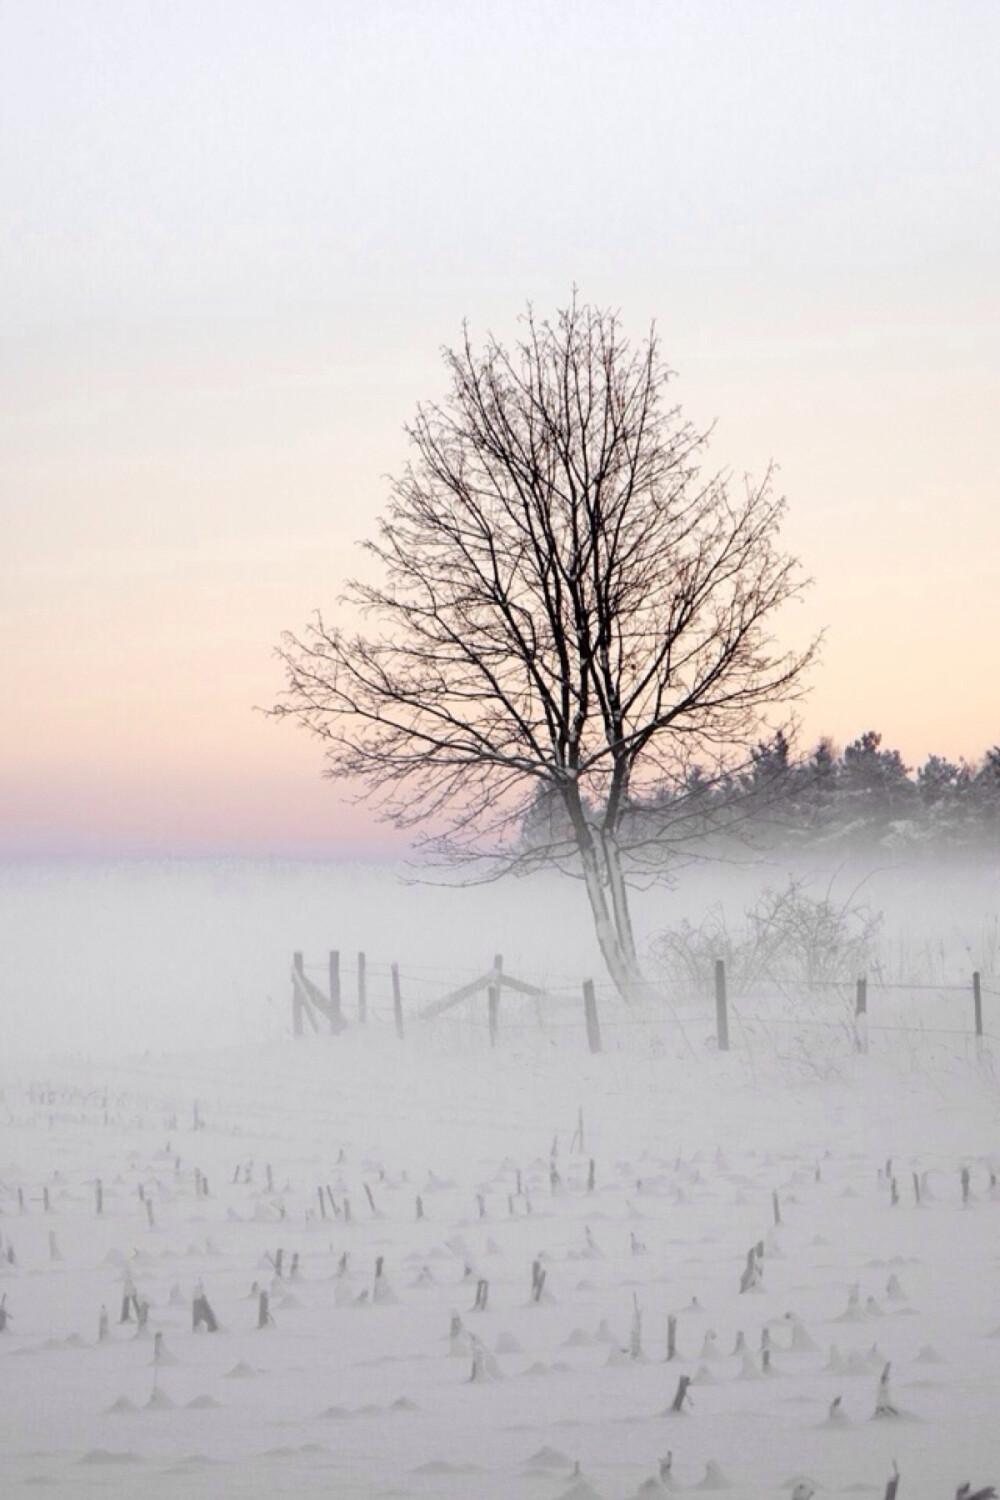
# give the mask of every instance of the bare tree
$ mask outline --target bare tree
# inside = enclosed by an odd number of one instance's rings
[[[274,713],[293,718],[325,741],[327,776],[353,784],[396,826],[425,828],[422,843],[453,858],[487,853],[516,865],[520,821],[542,791],[560,815],[548,852],[554,857],[571,849],[583,878],[607,970],[623,995],[640,980],[626,884],[629,808],[646,790],[688,774],[693,763],[743,756],[757,743],[773,709],[794,699],[816,646],[783,651],[771,636],[772,616],[802,589],[796,562],[778,548],[785,501],[774,494],[771,470],[757,484],[746,479],[736,495],[728,475],[700,472],[707,437],[664,400],[671,373],[661,361],[655,328],[637,349],[628,344],[617,314],[574,301],[551,322],[525,315],[522,340],[510,351],[491,336],[476,350],[466,328],[460,347],[443,351],[452,386],[444,402],[420,407],[409,429],[412,461],[394,482],[376,539],[366,543],[378,581],[349,583],[341,604],[375,623],[372,634],[328,626],[318,614],[301,637],[286,634],[279,649],[288,682]]]

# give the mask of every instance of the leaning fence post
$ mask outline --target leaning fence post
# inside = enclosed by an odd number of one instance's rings
[[[725,961],[720,958],[715,960],[715,987],[718,1051],[729,1051],[728,1012],[725,967]]]
[[[855,1028],[856,1044],[856,1050],[861,1053],[868,1053],[867,991],[867,977],[858,977],[856,984]]]
[[[359,1023],[365,1024],[367,1019],[366,970],[366,957],[364,951],[359,951],[357,957],[358,1014]]]
[[[975,1025],[975,1033],[978,1038],[982,1038],[983,1034],[981,976],[979,971],[974,971],[972,977]]]
[[[398,963],[394,962],[391,965],[391,973],[396,1034],[401,1040],[404,1036],[404,1029],[402,1005]]]
[[[499,1020],[500,987],[502,982],[503,966],[503,955],[498,953],[494,955],[493,964],[494,979],[488,990],[489,1029],[491,1046],[495,1046],[497,1041]]]
[[[340,969],[340,955],[338,950],[330,950],[329,955],[329,985],[330,1007],[330,1021],[331,1031],[339,1031],[342,1027]]]
[[[299,986],[293,976],[292,1008],[293,1034],[300,1037],[303,1033],[303,1006]],[[297,950],[293,955],[293,968],[297,975],[303,974],[303,954]]]
[[[583,984],[584,1005],[587,1035],[590,1053],[600,1053],[602,1049],[602,1040],[600,1028],[594,983],[588,979]]]

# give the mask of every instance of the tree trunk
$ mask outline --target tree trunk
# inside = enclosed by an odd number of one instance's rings
[[[638,972],[638,964],[627,889],[621,865],[620,850],[613,838],[602,831],[601,842],[616,931],[624,953],[630,966]]]
[[[634,949],[630,950],[622,940],[613,907],[609,907],[608,893],[596,850],[591,840],[589,848],[581,849],[584,878],[598,941],[609,975],[622,998],[627,1000],[634,994],[642,979],[635,961]]]
[[[602,830],[599,834],[600,848],[585,813],[576,781],[561,788],[564,805],[572,827],[581,860],[583,875],[598,942],[608,973],[620,996],[628,1001],[644,983],[637,963],[626,890],[617,847]]]

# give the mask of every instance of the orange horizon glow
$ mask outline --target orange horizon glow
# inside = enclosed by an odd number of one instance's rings
[[[0,790],[0,859],[27,857],[185,858],[220,857],[384,860],[413,853],[414,834],[380,821],[372,807],[347,801],[344,789],[321,777],[321,747],[304,742],[285,748],[288,754],[256,758],[234,751],[233,764],[172,765],[161,759],[138,768],[121,759],[78,765],[71,774],[56,764],[8,769]],[[932,753],[977,764],[990,745],[970,755],[948,745],[931,743],[915,754],[876,721],[859,723],[846,737],[808,732],[808,718],[796,738],[796,752],[805,753],[823,738],[831,738],[838,750],[870,728],[883,733],[883,749],[899,749],[907,766],[913,771]],[[294,733],[289,726],[266,725],[271,735],[290,739]]]
[[[829,631],[801,716],[803,747],[875,730],[914,767],[932,753],[976,762],[1000,737],[995,651],[999,637],[1000,349],[995,267],[1000,259],[1000,107],[991,65],[1000,36],[997,7],[791,3],[611,7],[582,0],[569,27],[558,10],[515,0],[501,7],[330,6],[320,0],[128,9],[34,0],[4,18],[0,68],[4,105],[0,448],[0,855],[49,851],[313,853],[395,849],[408,843],[321,779],[321,746],[252,712],[281,691],[274,644],[320,606],[328,617],[408,453],[402,425],[446,388],[438,350],[470,331],[515,340],[526,301],[551,316],[572,294],[617,310],[634,341],[656,320],[676,399],[699,427],[715,427],[709,463],[759,477],[773,459],[790,506],[783,541],[816,584],[778,626],[791,645]]]

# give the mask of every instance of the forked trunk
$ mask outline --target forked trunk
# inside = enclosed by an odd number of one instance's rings
[[[614,902],[612,888],[609,881],[606,885],[596,848],[591,841],[589,847],[581,850],[584,877],[598,941],[609,975],[622,998],[628,1000],[643,982],[636,962],[630,922],[627,927],[627,939],[623,941],[617,918],[621,909],[627,917],[627,902],[623,908]],[[612,900],[609,904],[609,893],[612,893]],[[624,882],[620,891],[624,895]]]
[[[626,888],[621,868],[619,850],[602,830],[597,843],[592,825],[588,822],[576,782],[563,788],[563,800],[575,837],[598,943],[610,978],[623,999],[633,998],[644,984],[638,967]]]
[[[638,973],[638,964],[627,889],[621,865],[620,851],[613,839],[602,833],[601,844],[611,902],[611,908],[617,934],[629,966]]]

